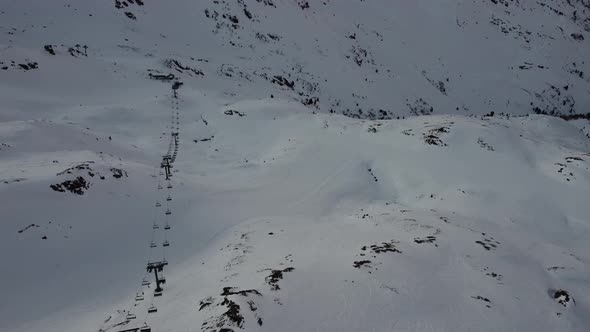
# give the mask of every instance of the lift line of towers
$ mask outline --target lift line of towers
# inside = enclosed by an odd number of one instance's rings
[[[177,90],[183,84],[176,81],[172,87],[173,91],[173,104],[172,125],[170,137],[170,143],[168,149],[167,154],[162,157],[159,174],[160,177],[164,176],[167,183],[168,194],[166,196],[166,209],[164,214],[166,218],[165,225],[163,224],[164,236],[162,256],[162,260],[152,261],[151,256],[147,263],[145,276],[142,281],[141,286],[150,288],[151,282],[147,277],[153,273],[156,286],[153,293],[153,298],[162,296],[164,288],[161,286],[166,283],[166,279],[163,274],[164,268],[168,263],[165,257],[165,248],[171,246],[166,234],[171,228],[169,221],[169,217],[172,213],[168,202],[172,201],[171,189],[173,188],[171,181],[173,164],[177,158],[179,143],[179,128],[180,124],[179,117],[179,111]],[[131,328],[124,328],[118,332],[152,332],[151,328],[145,321],[142,326]],[[126,326],[138,317],[130,308],[127,313],[123,322],[116,325]],[[158,247],[155,239],[155,232],[161,228],[155,219],[152,228],[152,239],[150,243],[150,250]],[[134,308],[140,302],[145,300],[145,293],[142,291],[138,291],[134,299]],[[147,310],[147,315],[157,312],[157,308],[152,302]],[[158,199],[155,204],[156,209],[162,207],[162,204]],[[159,180],[157,187],[158,191],[164,189]]]

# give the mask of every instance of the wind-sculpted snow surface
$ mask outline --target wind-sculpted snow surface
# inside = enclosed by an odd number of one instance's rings
[[[224,0],[214,1],[64,1],[20,0],[0,5],[0,254],[3,295],[0,310],[0,332],[118,331],[150,326],[152,331],[587,331],[590,324],[590,170],[588,50],[590,10],[586,1],[444,1],[440,2]],[[145,285],[146,262],[160,259],[166,251],[165,290],[156,298],[153,274]],[[158,181],[164,153],[173,164],[170,187]],[[168,238],[153,238],[165,231],[164,216],[174,223]],[[569,120],[528,113],[560,114]]]

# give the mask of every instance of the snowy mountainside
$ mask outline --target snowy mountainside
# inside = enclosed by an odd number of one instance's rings
[[[65,331],[90,330],[117,331],[149,324],[153,331],[223,331],[373,330],[514,330],[523,329],[584,331],[588,324],[588,207],[585,203],[590,182],[589,140],[564,120],[542,116],[502,117],[427,116],[391,121],[365,121],[327,114],[313,114],[297,103],[273,100],[226,103],[187,89],[182,91],[181,153],[175,164],[171,245],[166,256],[170,263],[163,297],[152,297],[153,287],[140,285],[154,214],[153,202],[167,196],[155,189],[154,156],[141,154],[129,143],[110,141],[81,129],[79,134],[68,132],[67,141],[75,140],[76,149],[58,138],[67,130],[62,125],[29,123],[3,131],[3,139],[12,151],[23,148],[24,153],[3,155],[3,179],[23,179],[2,184],[2,196],[8,208],[3,209],[3,261],[10,263],[12,272],[3,281],[13,285],[6,293],[12,304],[3,307],[3,331]],[[82,195],[52,190],[49,186],[77,176],[91,179],[92,184]],[[34,126],[47,144],[33,151],[25,148]],[[167,135],[159,140],[138,150],[166,150]],[[85,167],[60,174],[82,161],[100,176],[89,177]],[[124,176],[115,179],[112,167],[124,170]],[[134,301],[135,292],[143,292],[146,301]],[[158,307],[157,313],[145,313],[150,303]],[[129,312],[138,316],[137,320],[124,319]],[[566,291],[567,296],[554,298],[558,291]],[[164,210],[155,207],[157,221]],[[36,225],[19,233],[28,224]]]
[[[588,112],[588,3],[584,0],[523,2],[512,0],[426,2],[241,0],[152,2],[148,0],[78,1],[4,0],[0,5],[0,149],[0,256],[3,266],[0,282],[5,287],[0,305],[0,332],[85,331],[117,332],[149,326],[152,331],[522,331],[587,331],[590,324],[589,236],[590,144],[587,119],[571,121],[527,113],[540,112],[567,115]],[[146,272],[146,262],[165,261],[163,295],[154,297],[154,275]],[[165,181],[160,166],[163,154],[174,154],[171,182]]]
[[[37,71],[62,62],[66,68],[58,67],[60,75],[77,75],[71,81],[96,82],[94,75],[129,75],[145,77],[150,69],[185,77],[191,85],[222,92],[237,101],[242,97],[266,98],[272,95],[301,102],[316,111],[343,113],[354,117],[382,119],[411,114],[486,114],[492,111],[498,113],[525,114],[535,111],[560,114],[587,113],[590,93],[587,60],[590,25],[590,5],[584,0],[523,2],[519,1],[458,1],[395,3],[388,1],[201,1],[180,0],[164,3],[145,1],[51,1],[26,0],[22,1],[6,1],[0,13],[3,51],[0,66],[17,77],[9,76],[12,84],[26,75],[39,80],[48,79]],[[75,69],[81,65],[101,71],[83,74]],[[125,73],[124,66],[141,64],[133,71]]]

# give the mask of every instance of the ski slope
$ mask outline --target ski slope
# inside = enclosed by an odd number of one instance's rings
[[[155,331],[587,331],[590,324],[589,244],[590,144],[587,120],[566,121],[553,117],[531,114],[537,109],[560,114],[588,113],[587,26],[589,11],[585,2],[458,1],[398,3],[379,1],[344,2],[264,1],[218,1],[124,2],[69,1],[5,0],[0,5],[0,256],[4,289],[0,307],[0,332],[120,331],[148,326]],[[147,262],[166,260],[163,296],[154,298],[154,277],[145,271]],[[162,155],[175,153],[170,184],[160,175]],[[182,82],[175,98],[172,84]],[[178,149],[174,145],[173,131],[178,133]]]

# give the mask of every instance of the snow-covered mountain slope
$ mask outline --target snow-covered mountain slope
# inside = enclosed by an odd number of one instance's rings
[[[234,1],[73,1],[5,0],[0,5],[0,259],[3,263],[0,331],[120,331],[149,325],[153,331],[588,331],[590,314],[590,220],[590,141],[578,128],[588,128],[587,119],[568,122],[557,118],[526,114],[534,111],[565,114],[588,112],[589,90],[587,71],[589,4],[585,1],[445,1],[439,2],[238,0]],[[147,262],[167,260],[163,296],[154,298],[154,275],[145,272]],[[159,172],[163,154],[177,151],[170,188]],[[172,132],[178,132],[179,150],[174,149]],[[176,99],[171,85],[181,80]]]
[[[388,330],[517,330],[521,329],[584,331],[589,323],[588,252],[590,167],[587,138],[563,120],[541,116],[472,118],[459,116],[430,116],[388,121],[365,121],[327,114],[312,114],[298,103],[275,101],[248,101],[227,105],[187,88],[182,93],[181,152],[175,164],[174,189],[156,190],[157,180],[151,177],[157,158],[141,151],[166,150],[167,135],[156,142],[137,147],[117,136],[111,141],[89,130],[51,122],[22,121],[3,124],[2,191],[2,259],[11,272],[3,274],[4,296],[2,312],[2,331],[63,331],[98,330],[119,331],[129,308],[138,318],[123,326],[128,329],[148,323],[154,331],[203,330],[294,331],[323,329],[331,331]],[[153,285],[140,287],[146,260],[160,258],[160,245],[148,255],[155,209],[157,221],[164,217],[165,209],[152,206],[157,199],[162,202],[170,191],[173,197],[167,280],[163,297],[152,298]],[[83,195],[52,190],[50,186],[79,176],[92,183]],[[167,119],[143,128],[156,134],[165,129]],[[553,298],[557,290],[566,290],[570,297],[563,305]],[[145,301],[134,301],[135,292],[144,292]],[[147,315],[147,307],[153,303],[159,312]],[[148,110],[137,122],[154,117]],[[79,166],[71,174],[60,174],[72,166]],[[114,169],[122,169],[124,176],[116,179]]]
[[[0,36],[3,83],[15,84],[32,80],[41,84],[57,76],[69,79],[68,94],[78,89],[90,90],[104,76],[114,78],[146,77],[150,69],[183,76],[190,85],[222,92],[236,101],[244,97],[266,98],[272,95],[299,101],[319,111],[343,113],[364,118],[387,118],[412,114],[485,114],[493,111],[497,113],[526,114],[534,110],[566,114],[588,112],[590,86],[588,65],[590,21],[590,4],[585,0],[523,2],[516,0],[462,0],[395,2],[380,0],[362,1],[236,0],[155,2],[151,1],[73,1],[5,0],[0,11]],[[25,69],[30,63],[39,68]]]

